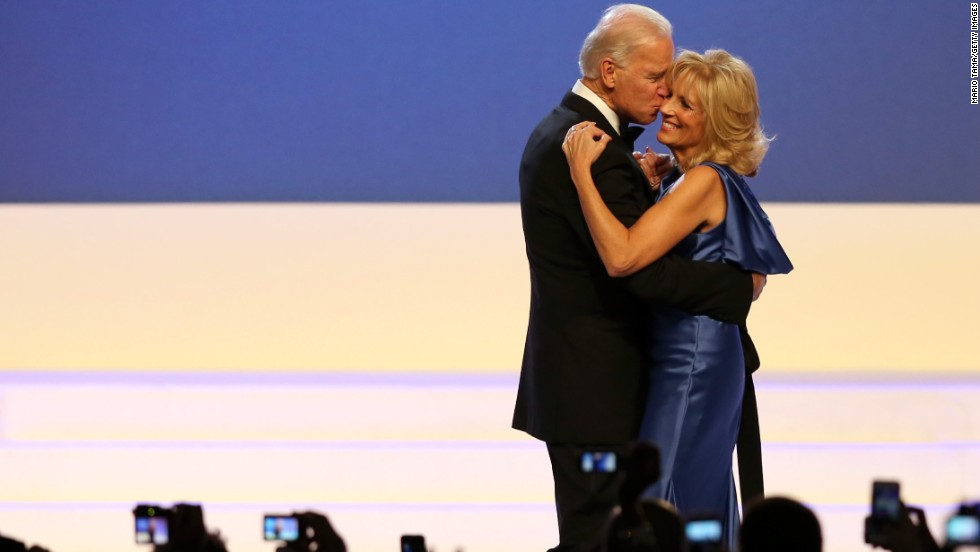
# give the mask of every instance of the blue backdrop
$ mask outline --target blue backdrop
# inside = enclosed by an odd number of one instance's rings
[[[0,0],[0,202],[286,201],[516,201],[518,159],[529,131],[557,102],[578,76],[576,61],[580,43],[608,2],[573,0],[475,2],[451,0],[357,1]],[[754,186],[766,201],[919,202],[980,202],[980,106],[970,105],[970,4],[960,0],[788,2],[773,0],[739,2],[662,0],[653,5],[674,22],[676,45],[696,49],[723,47],[746,59],[755,69],[761,91],[764,123],[777,138]],[[653,143],[654,131],[640,140]]]

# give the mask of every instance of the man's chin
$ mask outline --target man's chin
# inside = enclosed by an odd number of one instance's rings
[[[647,126],[653,123],[658,118],[658,113],[654,113],[653,115],[639,119],[635,123],[643,126]]]

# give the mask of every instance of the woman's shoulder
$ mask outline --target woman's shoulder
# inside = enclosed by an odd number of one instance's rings
[[[706,164],[701,164],[686,170],[683,176],[684,185],[690,189],[705,191],[722,186],[722,179],[718,171],[710,165]]]
[[[708,162],[704,162],[689,169],[689,170],[685,173],[691,177],[708,179],[719,180],[721,179],[720,173],[726,170],[726,166]]]
[[[748,191],[748,184],[744,175],[740,174],[728,165],[713,162],[709,161],[705,161],[690,170],[698,169],[704,174],[706,179],[710,175],[725,188],[734,187]]]

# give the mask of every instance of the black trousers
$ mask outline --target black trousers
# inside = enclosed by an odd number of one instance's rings
[[[613,509],[619,503],[619,491],[623,478],[623,463],[629,450],[629,445],[579,445],[548,443],[547,447],[551,461],[555,487],[555,495],[560,541],[550,552],[593,552],[599,550],[604,528]],[[594,469],[590,472],[582,471],[582,454],[595,452],[614,452],[619,460],[616,471],[610,473]]]

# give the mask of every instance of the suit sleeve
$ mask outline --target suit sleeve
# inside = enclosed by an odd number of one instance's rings
[[[744,325],[750,308],[753,285],[751,274],[731,265],[712,262],[692,261],[669,254],[622,281],[629,291],[643,300],[675,307],[690,313],[707,315],[720,321]]]
[[[692,314],[706,315],[724,322],[744,324],[750,308],[753,284],[751,275],[743,270],[723,263],[695,261],[668,254],[633,275],[615,279],[633,294],[644,301],[675,307]],[[626,226],[632,226],[644,211],[636,200],[634,183],[635,172],[628,159],[626,164],[612,152],[606,152],[612,155],[604,154],[593,168],[593,175],[600,193],[613,214]]]

